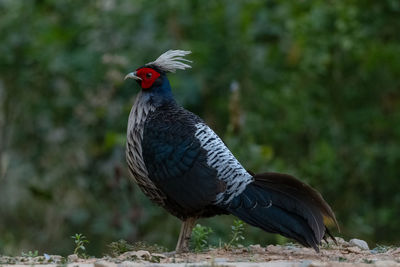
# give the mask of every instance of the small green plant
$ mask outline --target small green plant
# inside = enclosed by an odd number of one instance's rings
[[[34,250],[36,251],[28,251],[27,253],[23,252],[22,251],[21,256],[26,257],[37,257],[38,255],[38,250]]]
[[[236,247],[241,244],[239,243],[245,239],[244,235],[244,222],[238,219],[235,219],[231,228],[232,230],[231,235],[232,237],[230,241],[226,244],[225,243],[225,248],[228,249],[232,247]]]
[[[74,235],[70,237],[74,240],[75,246],[75,248],[73,254],[79,255],[77,256],[80,257],[86,258],[87,256],[85,253],[86,249],[85,244],[88,244],[89,242],[86,237],[82,234],[79,233],[78,235],[77,233]]]
[[[198,224],[193,228],[191,240],[192,248],[197,252],[199,252],[207,248],[208,244],[208,239],[209,235],[213,232],[211,228]]]

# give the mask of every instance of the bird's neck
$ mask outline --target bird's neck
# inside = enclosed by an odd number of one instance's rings
[[[172,92],[170,84],[166,76],[164,76],[160,83],[155,85],[149,90],[148,94],[150,94],[150,98],[152,103],[155,107],[158,107],[164,105],[176,105],[176,103],[173,95]]]
[[[168,80],[165,76],[160,83],[153,86],[150,90],[142,91],[138,94],[134,104],[131,111],[129,118],[128,127],[128,133],[131,129],[135,128],[139,129],[143,128],[144,123],[149,113],[155,111],[158,107],[165,106],[178,106],[173,96],[170,85]],[[140,133],[140,139],[142,134]]]

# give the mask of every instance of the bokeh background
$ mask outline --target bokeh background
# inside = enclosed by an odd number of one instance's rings
[[[133,81],[122,81],[125,74],[154,59],[168,49],[192,50],[193,68],[169,76],[176,97],[181,104],[206,120],[224,140],[245,167],[254,171],[277,171],[293,174],[320,190],[335,211],[342,231],[339,236],[366,239],[372,248],[377,244],[400,245],[400,6],[399,0],[309,1],[271,0],[225,1],[140,1],[100,0],[96,1],[0,0],[0,254],[19,255],[22,251],[37,250],[41,253],[71,254],[74,246],[70,236],[81,232],[89,238],[88,254],[102,256],[110,242],[122,239],[132,242],[142,240],[173,249],[179,232],[179,221],[151,203],[128,178],[124,155],[126,124],[131,106],[139,88]],[[215,245],[228,239],[234,217],[223,216],[199,222],[214,229],[210,242]],[[280,243],[288,241],[278,236],[264,233],[247,226],[244,243]]]

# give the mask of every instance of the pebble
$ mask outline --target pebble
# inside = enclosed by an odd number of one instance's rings
[[[349,243],[344,240],[343,238],[339,237],[335,237],[336,241],[337,241],[338,245],[345,246],[343,247],[349,246]],[[330,240],[330,242],[334,242],[332,241]]]
[[[152,253],[151,256],[160,258],[164,259],[168,257],[167,256],[163,254],[157,253]]]
[[[255,245],[250,245],[249,248],[251,252],[256,253],[264,253],[265,251],[265,249],[260,246],[262,245],[257,244]]]
[[[124,253],[117,257],[121,260],[132,260],[136,259],[141,260],[149,260],[151,257],[151,255],[149,251],[141,250],[137,251],[129,251]]]
[[[351,239],[349,242],[351,245],[356,246],[364,250],[369,250],[369,247],[366,241],[358,239]]]
[[[140,251],[136,251],[136,254],[134,254],[140,258],[144,259],[148,259],[152,256],[151,255],[149,251],[142,250],[138,250]]]
[[[77,254],[72,254],[68,256],[67,259],[69,262],[74,262],[78,260],[79,258]]]

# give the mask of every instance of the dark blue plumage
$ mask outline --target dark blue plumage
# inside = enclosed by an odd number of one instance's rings
[[[278,233],[282,235],[296,240],[305,246],[310,246],[317,250],[321,240],[325,235],[327,229],[323,222],[323,216],[331,217],[332,212],[319,193],[310,187],[290,175],[275,173],[263,173],[254,175],[255,181],[247,186],[246,190],[232,200],[226,208],[230,212],[250,224],[261,228],[269,232]]]
[[[184,109],[177,106],[175,102],[166,102],[149,115],[144,126],[144,131],[142,144],[144,161],[149,174],[149,179],[165,193],[168,204],[166,207],[172,214],[182,219],[195,216],[201,216],[205,214],[214,213],[207,207],[211,207],[216,195],[223,191],[223,183],[217,179],[217,171],[207,165],[206,152],[194,135],[196,129],[195,126],[200,120],[200,119]],[[215,211],[216,215],[221,211]],[[214,210],[220,210],[215,207]]]
[[[165,208],[172,214],[184,221],[177,247],[178,252],[187,249],[188,241],[195,219],[220,214],[233,214],[248,223],[269,232],[277,233],[296,240],[303,245],[313,247],[316,251],[324,235],[330,235],[324,223],[324,218],[337,222],[331,209],[318,192],[290,175],[274,173],[252,174],[246,171],[216,134],[196,115],[182,108],[175,102],[166,73],[189,67],[182,57],[188,52],[177,50],[167,52],[154,61],[127,75],[127,77],[137,79],[142,88],[132,108],[128,124],[127,137],[127,162],[132,176],[142,190],[151,200]]]

